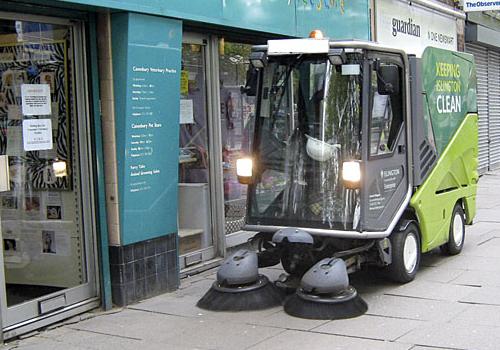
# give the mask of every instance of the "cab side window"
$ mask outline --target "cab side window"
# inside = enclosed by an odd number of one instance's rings
[[[371,73],[370,102],[370,156],[377,156],[392,153],[396,145],[399,132],[403,123],[402,92],[401,76],[402,72],[401,68],[393,64],[379,64],[373,67]],[[381,72],[393,72],[392,76],[388,75],[384,76]],[[389,76],[393,81],[389,81]]]

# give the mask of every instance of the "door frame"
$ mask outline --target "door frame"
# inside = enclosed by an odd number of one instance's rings
[[[3,253],[0,256],[0,340],[11,338],[30,331],[99,306],[100,285],[97,246],[97,221],[95,185],[93,169],[94,159],[92,144],[91,121],[89,117],[91,109],[90,102],[87,66],[87,38],[85,32],[85,25],[83,21],[44,16],[7,12],[0,12],[0,19],[28,21],[69,26],[71,36],[73,53],[73,75],[74,81],[71,92],[75,101],[72,106],[72,113],[73,117],[70,124],[77,136],[78,142],[76,146],[80,157],[72,156],[80,177],[78,184],[81,192],[90,196],[82,195],[81,201],[83,246],[87,279],[85,283],[37,298],[28,301],[8,308],[7,304]],[[62,295],[66,298],[65,306],[43,314],[39,312],[40,302]],[[23,313],[22,317],[13,321],[6,321],[9,315],[18,312]],[[0,220],[0,242],[2,238],[1,224]]]
[[[205,56],[204,64],[205,76],[206,101],[209,171],[209,178],[210,228],[212,231],[212,245],[194,252],[190,252],[179,256],[179,267],[181,276],[185,275],[209,268],[218,262],[225,252],[224,223],[224,202],[222,174],[222,161],[220,133],[221,124],[220,119],[220,105],[218,71],[218,38],[210,35],[206,35],[189,31],[183,32],[182,44],[196,44],[201,45]],[[191,258],[195,263],[188,263]]]

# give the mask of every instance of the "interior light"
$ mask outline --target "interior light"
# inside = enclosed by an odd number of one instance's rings
[[[342,177],[344,186],[351,189],[356,189],[360,187],[361,173],[360,162],[356,161],[349,161],[343,162],[342,171]]]
[[[236,171],[238,179],[239,182],[243,184],[249,184],[251,180],[253,171],[253,163],[252,159],[248,158],[241,158],[236,160]]]
[[[324,38],[323,33],[319,30],[316,29],[316,30],[311,31],[309,35],[309,38],[318,39],[322,39]]]
[[[63,177],[67,176],[67,166],[65,161],[62,161],[56,160],[52,165],[55,177]]]

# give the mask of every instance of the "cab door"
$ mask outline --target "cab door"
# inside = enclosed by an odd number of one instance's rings
[[[364,133],[365,152],[363,156],[364,160],[364,172],[362,191],[362,230],[367,231],[384,231],[389,227],[408,194],[409,186],[407,152],[406,117],[404,72],[402,60],[398,56],[374,57],[365,65],[367,72],[365,76],[366,82],[364,86],[366,91],[364,123],[363,128],[368,131]]]

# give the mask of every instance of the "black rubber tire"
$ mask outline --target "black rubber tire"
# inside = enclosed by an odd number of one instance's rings
[[[465,239],[465,214],[463,209],[460,203],[457,203],[454,208],[453,211],[450,222],[448,242],[440,247],[443,254],[450,255],[455,255],[459,254],[462,250],[464,245]],[[461,241],[462,242],[457,243],[454,237],[454,222],[456,215],[460,218],[462,223],[461,227],[463,235]]]
[[[390,279],[398,283],[407,283],[413,280],[418,272],[421,255],[421,246],[420,235],[418,227],[415,223],[410,223],[404,231],[394,232],[389,236],[392,248],[392,263],[387,268],[387,274]],[[408,271],[405,266],[404,255],[405,243],[409,235],[414,235],[416,243],[417,255],[416,262],[412,269]]]

